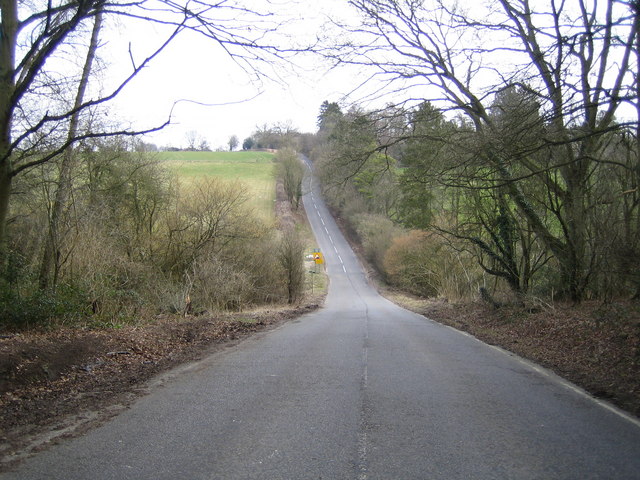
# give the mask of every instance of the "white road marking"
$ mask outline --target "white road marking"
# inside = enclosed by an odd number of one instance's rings
[[[363,404],[360,416],[360,432],[358,436],[358,454],[359,458],[358,469],[358,480],[368,480],[367,467],[368,462],[367,455],[367,446],[368,442],[367,437],[367,431],[366,412]],[[368,330],[365,337],[365,344],[363,348],[363,361],[364,367],[362,377],[362,388],[366,391],[368,387]]]
[[[634,425],[640,428],[640,420],[615,406],[605,401],[603,401],[595,397],[588,392],[556,374],[552,371],[538,365],[533,362],[503,348],[493,345],[489,345],[478,338],[468,333],[447,325],[443,325],[447,328],[454,331],[459,334],[466,336],[502,354],[512,358],[553,382],[583,397],[588,399],[603,408]]]

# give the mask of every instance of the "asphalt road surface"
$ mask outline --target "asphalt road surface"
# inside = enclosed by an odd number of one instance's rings
[[[363,270],[334,223],[317,191],[308,182],[304,201],[331,279],[325,308],[176,371],[149,389],[150,393],[114,419],[83,436],[57,445],[31,458],[1,479],[389,479],[640,479],[640,423],[539,368],[459,332],[399,308],[379,296],[367,283]]]

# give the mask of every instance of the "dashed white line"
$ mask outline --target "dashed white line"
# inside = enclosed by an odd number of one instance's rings
[[[368,478],[367,468],[368,460],[368,451],[367,446],[368,442],[367,435],[367,425],[366,396],[368,388],[368,343],[369,333],[367,328],[364,339],[363,354],[363,369],[361,383],[362,389],[365,393],[360,412],[360,431],[358,437],[358,455],[359,459],[358,466],[358,480],[367,480]]]

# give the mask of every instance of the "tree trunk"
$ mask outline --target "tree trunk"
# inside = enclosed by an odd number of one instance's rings
[[[57,281],[57,274],[60,267],[59,263],[61,238],[60,231],[72,188],[72,172],[74,167],[75,153],[73,147],[69,147],[62,156],[59,181],[49,223],[49,231],[46,241],[39,276],[39,285],[41,289],[51,288],[55,289]],[[98,44],[98,38],[102,20],[102,11],[99,11],[95,18],[90,42],[75,100],[74,109],[78,109],[82,104],[89,79]],[[76,137],[79,120],[79,111],[71,115],[68,135],[68,139],[71,140]],[[55,275],[52,283],[50,278],[52,268],[54,268]]]
[[[0,274],[4,273],[4,268],[6,264],[7,244],[7,222],[9,206],[9,200],[11,193],[12,183],[11,164],[8,158],[4,162],[0,162]],[[2,151],[1,146],[0,151]]]
[[[636,64],[638,71],[635,72],[636,113],[636,146],[635,144],[636,163],[635,167],[639,179],[640,177],[640,1],[633,2],[633,10],[635,27],[636,31],[635,44]],[[636,280],[636,292],[633,298],[636,300],[640,300],[640,281]]]
[[[561,275],[570,299],[574,302],[580,302],[583,298],[589,273],[587,260],[587,237],[585,198],[586,193],[584,184],[586,180],[582,173],[572,168],[571,176],[567,178],[566,232],[565,253],[558,257],[561,267]]]
[[[9,212],[9,199],[11,194],[12,174],[12,165],[10,156],[12,111],[12,96],[15,88],[14,69],[18,21],[16,0],[0,0],[1,23],[0,28],[0,271],[4,271],[6,256],[7,242],[6,225]]]

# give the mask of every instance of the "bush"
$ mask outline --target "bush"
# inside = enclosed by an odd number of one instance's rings
[[[36,289],[26,295],[22,295],[16,290],[5,285],[0,292],[0,329],[19,329],[45,325],[53,319],[60,320],[76,319],[89,314],[89,306],[86,295],[81,290],[69,285],[61,284],[55,292]]]
[[[481,284],[482,272],[469,254],[455,250],[448,242],[438,235],[421,231],[412,231],[406,235],[394,239],[384,258],[384,267],[389,283],[416,295],[429,297],[442,296],[452,299],[470,298],[475,294],[476,286]]]
[[[186,278],[187,287],[184,293],[188,293],[195,309],[226,310],[239,310],[248,303],[252,284],[250,275],[238,268],[232,263],[214,255],[197,260],[193,265],[192,271]]]
[[[377,271],[386,277],[386,269],[384,265],[384,259],[388,249],[397,237],[403,235],[404,231],[401,227],[396,226],[390,219],[385,216],[376,214],[362,214],[355,217],[355,229],[363,247],[363,252],[366,258],[374,267]]]
[[[431,257],[432,253],[425,233],[417,231],[413,231],[406,235],[395,239],[385,255],[384,265],[389,283],[417,295],[429,297],[437,296],[441,288],[441,278],[437,263]]]
[[[203,310],[239,310],[256,305],[287,302],[287,279],[279,260],[280,240],[270,231],[266,229],[255,237],[239,240],[221,252],[212,251],[202,255],[193,262],[191,268],[184,276],[180,285],[174,287],[173,298],[178,312],[184,307],[184,299],[188,294],[192,302],[192,307],[195,312]]]

